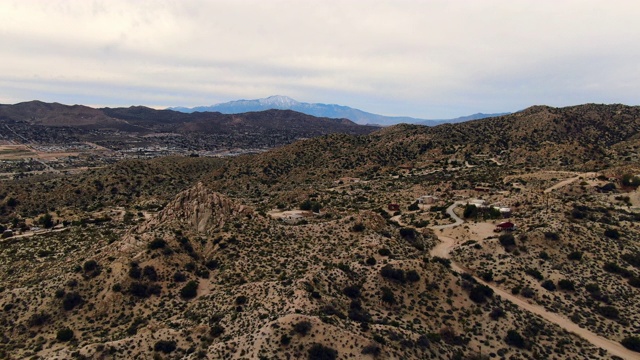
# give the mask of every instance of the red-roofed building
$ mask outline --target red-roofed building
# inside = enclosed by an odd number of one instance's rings
[[[507,221],[508,222],[503,222],[497,225],[495,230],[496,232],[505,231],[512,231],[516,229],[516,225],[514,223]]]

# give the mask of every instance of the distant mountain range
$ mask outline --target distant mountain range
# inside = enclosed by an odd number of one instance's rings
[[[98,143],[105,147],[109,147],[118,142],[130,144],[132,139],[144,139],[144,143],[157,143],[166,146],[170,145],[174,147],[212,150],[238,148],[269,148],[284,145],[303,138],[310,138],[333,133],[339,133],[355,135],[367,134],[380,129],[378,127],[358,125],[347,119],[337,119],[316,117],[291,110],[272,110],[239,114],[224,114],[213,112],[182,113],[175,111],[153,109],[141,106],[133,106],[126,108],[95,108],[79,105],[70,106],[57,103],[47,103],[39,101],[32,101],[9,105],[0,104],[0,140],[6,139],[20,143],[54,143],[89,142]],[[171,133],[167,141],[161,139]]]
[[[300,102],[285,96],[276,95],[261,99],[247,100],[239,100],[208,106],[202,106],[190,108],[182,107],[168,108],[171,110],[188,113],[199,112],[219,112],[225,114],[235,114],[274,109],[291,110],[318,117],[322,117],[340,119],[348,119],[360,125],[372,124],[385,126],[403,123],[417,124],[431,126],[447,123],[454,123],[504,115],[509,113],[486,114],[480,113],[453,119],[444,119],[432,120],[407,117],[397,117],[380,115],[367,112],[346,106],[333,104],[311,103]]]

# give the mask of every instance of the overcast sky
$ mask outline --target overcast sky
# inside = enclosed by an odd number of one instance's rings
[[[479,112],[492,113],[518,110],[537,104],[564,106],[591,102],[639,105],[640,87],[640,0],[445,0],[439,1],[259,0],[201,1],[67,0],[0,0],[0,104],[32,100],[101,106],[145,105],[155,107],[208,105],[239,99],[252,99],[284,94],[299,101],[341,104],[384,115],[401,115],[425,118],[448,118]]]

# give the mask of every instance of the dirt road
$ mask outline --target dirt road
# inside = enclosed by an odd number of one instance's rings
[[[560,327],[583,338],[591,343],[595,346],[606,350],[611,354],[626,359],[636,359],[640,358],[640,353],[634,352],[624,347],[619,343],[600,336],[586,329],[580,327],[562,315],[548,311],[544,307],[530,303],[490,283],[485,282],[481,278],[473,277],[479,282],[493,289],[494,293],[501,297],[502,299],[513,303],[522,309],[531,312]],[[453,249],[459,245],[454,239],[439,234],[438,237],[441,242],[431,250],[430,255],[450,259],[450,254]],[[446,210],[456,220],[455,224],[431,227],[435,229],[450,228],[458,225],[463,222],[453,211],[456,205],[455,203]],[[451,264],[451,269],[457,272],[461,272],[465,271],[462,266],[452,261]]]

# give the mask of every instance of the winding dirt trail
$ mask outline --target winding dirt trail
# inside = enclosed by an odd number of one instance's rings
[[[595,346],[606,350],[611,354],[626,359],[640,359],[640,353],[634,352],[624,347],[619,343],[600,336],[586,329],[580,327],[562,315],[548,311],[544,307],[530,303],[498,287],[494,284],[488,283],[474,276],[476,281],[489,287],[499,296],[504,300],[510,301],[522,309],[531,312],[560,327],[583,338]],[[438,237],[441,242],[431,250],[430,255],[450,259],[450,252],[460,244],[448,236],[438,235]],[[453,211],[456,205],[455,203],[446,210],[457,223],[431,228],[434,229],[452,228],[459,225],[464,222]],[[469,272],[460,265],[451,260],[451,269],[457,272]]]
[[[548,193],[572,183],[578,180],[582,177],[595,177],[599,174],[592,172],[591,173],[587,173],[579,174],[577,176],[563,180],[548,188],[544,190],[544,193]]]

